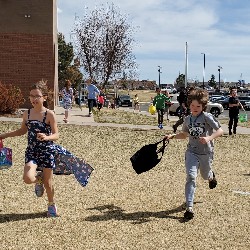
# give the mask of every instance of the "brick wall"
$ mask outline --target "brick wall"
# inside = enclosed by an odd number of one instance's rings
[[[56,4],[56,0],[22,0],[18,1],[14,0],[0,0],[0,14],[1,18],[0,27],[0,81],[6,84],[10,83],[19,87],[23,94],[26,101],[22,107],[29,108],[30,106],[28,95],[29,95],[29,87],[34,83],[43,79],[48,80],[48,84],[51,89],[55,91],[55,97],[57,93],[57,33]],[[53,104],[50,108],[54,109],[54,101]]]
[[[0,81],[7,84],[11,83],[17,86],[21,89],[25,99],[28,99],[24,106],[29,105],[29,99],[27,98],[29,94],[29,88],[31,84],[43,79],[49,80],[48,81],[50,88],[54,89],[54,74],[55,68],[54,63],[53,35],[45,35],[17,34],[0,34],[0,54],[1,58],[0,77]]]

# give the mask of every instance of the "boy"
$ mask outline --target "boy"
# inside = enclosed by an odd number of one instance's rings
[[[153,101],[153,105],[157,107],[156,108],[158,115],[158,127],[161,129],[163,129],[163,117],[165,109],[165,103],[168,99],[168,97],[161,93],[161,89],[158,87],[157,86],[156,91],[157,95],[155,96]]]
[[[189,141],[185,155],[186,179],[185,191],[186,201],[186,210],[183,217],[188,220],[194,217],[193,207],[196,184],[196,179],[199,169],[203,179],[208,180],[210,189],[216,188],[217,182],[214,172],[212,171],[211,166],[213,160],[214,146],[213,140],[223,134],[220,123],[209,113],[205,112],[208,101],[208,93],[204,90],[197,89],[190,92],[187,103],[190,108],[191,114],[185,118],[182,130],[178,135],[174,134],[166,135],[166,139],[184,139],[189,136]]]

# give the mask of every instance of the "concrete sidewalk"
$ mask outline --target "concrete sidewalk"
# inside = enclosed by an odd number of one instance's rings
[[[99,123],[95,122],[93,116],[89,117],[88,114],[88,108],[83,107],[81,111],[81,109],[77,107],[73,107],[69,114],[69,123],[65,124],[63,120],[64,116],[64,111],[63,107],[57,106],[55,108],[55,112],[57,119],[58,124],[63,124],[67,126],[69,124],[81,125],[86,126],[92,126],[113,127],[124,127],[133,129],[152,130],[159,130],[158,126],[146,125],[122,124],[112,123]],[[238,126],[237,129],[237,133],[240,134],[250,134],[250,128],[249,128]],[[0,117],[0,121],[10,121],[21,122],[23,118],[21,118]],[[227,124],[222,124],[222,130],[223,128],[225,134],[229,133],[228,132],[228,128]],[[173,130],[171,126],[164,126],[164,130],[168,131],[172,131]],[[175,116],[171,116],[169,117],[170,121],[175,121],[179,118]],[[133,112],[133,110],[126,108],[119,108],[128,112]],[[143,114],[151,116],[148,112],[142,112]],[[177,129],[181,129],[181,125],[180,127]]]

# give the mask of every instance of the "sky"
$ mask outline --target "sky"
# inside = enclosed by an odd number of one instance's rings
[[[203,75],[206,81],[210,80],[212,73],[218,83],[219,77],[218,66],[222,67],[220,74],[221,81],[232,82],[236,82],[241,79],[248,83],[250,82],[250,0],[124,0],[115,0],[111,1],[107,0],[57,0],[58,10],[58,31],[63,33],[67,42],[72,42],[72,32],[74,28],[74,23],[76,19],[83,19],[85,11],[90,11],[102,4],[113,4],[119,8],[121,15],[128,15],[128,20],[132,26],[137,27],[137,31],[134,35],[136,42],[132,52],[135,56],[138,67],[139,80],[154,80],[158,83],[159,79],[158,66],[161,66],[160,80],[162,84],[173,84],[179,73],[184,74],[187,67],[187,73],[188,79],[203,82]],[[205,72],[204,69],[204,53],[205,55]],[[188,59],[186,64],[186,55]]]

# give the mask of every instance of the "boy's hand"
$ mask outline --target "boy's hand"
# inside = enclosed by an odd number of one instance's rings
[[[170,139],[172,139],[177,135],[175,134],[170,134],[168,135],[167,135],[163,138],[168,140]]]
[[[202,144],[206,144],[210,141],[209,137],[200,137],[199,140]]]

